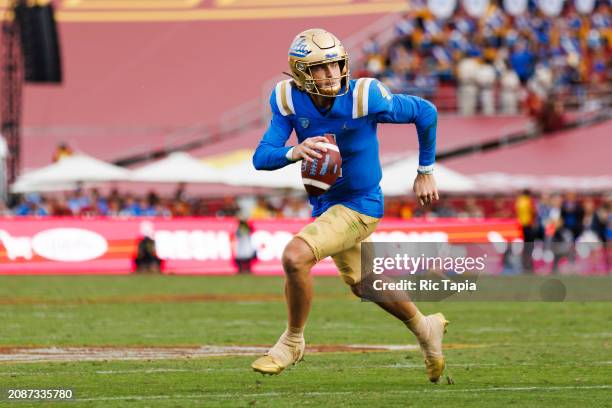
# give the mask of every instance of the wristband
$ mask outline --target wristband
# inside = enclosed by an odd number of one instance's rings
[[[295,147],[291,147],[287,152],[285,156],[289,161],[293,162],[296,161],[292,159],[292,154]]]
[[[433,174],[434,167],[433,163],[432,165],[424,166],[420,165],[417,170],[417,173],[420,174],[429,175]]]

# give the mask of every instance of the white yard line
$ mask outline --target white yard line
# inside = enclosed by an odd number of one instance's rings
[[[201,368],[183,369],[161,368],[117,370],[79,371],[72,370],[66,371],[57,371],[41,373],[23,372],[0,372],[0,376],[43,376],[92,374],[105,375],[142,374],[149,374],[175,372],[195,373],[216,372],[251,372],[250,368],[246,367],[222,368],[223,367],[212,368]],[[448,363],[447,369],[459,368],[500,367],[510,368],[518,366],[531,367],[535,366],[542,367],[542,364],[536,363],[508,363],[504,364],[492,363]],[[384,368],[385,369],[423,369],[423,364],[415,364],[397,363],[399,364],[381,365],[376,365],[372,364],[355,366],[345,365],[340,366],[342,369],[359,371]],[[596,361],[592,362],[568,363],[556,363],[551,365],[565,367],[579,365],[582,367],[592,367],[612,365],[612,361]],[[310,366],[306,364],[300,364],[299,371],[319,371],[323,369],[321,366]]]
[[[36,363],[62,361],[93,361],[116,360],[155,360],[189,358],[221,357],[226,356],[252,356],[264,354],[270,347],[254,346],[223,346],[208,345],[199,347],[66,347],[15,348],[2,352],[0,349],[0,363],[32,362]],[[418,351],[419,347],[415,345],[365,345],[356,344],[352,345],[313,345],[306,349],[308,353],[324,353],[362,351]]]
[[[76,401],[103,401],[130,400],[156,400],[165,399],[169,400],[182,399],[224,398],[234,398],[238,397],[245,398],[293,396],[298,395],[307,397],[312,396],[334,396],[364,394],[357,392],[311,392],[297,393],[293,392],[244,393],[211,393],[175,395],[130,395],[118,397],[105,397],[75,398]],[[509,392],[542,391],[579,390],[600,390],[611,389],[612,385],[593,385],[589,386],[549,386],[539,387],[535,386],[523,387],[502,387],[480,388],[454,388],[436,389],[432,388],[417,390],[394,390],[375,392],[371,394],[396,394],[394,395],[429,393],[466,393],[489,392]],[[371,392],[365,392],[366,395]]]
[[[157,373],[180,372],[192,372],[197,370],[183,369],[159,368],[155,368],[151,369],[143,369],[137,370],[139,369],[125,370],[107,370],[95,371],[95,374],[135,374],[142,373],[146,374],[153,373]],[[206,369],[211,371],[215,369],[213,369]]]

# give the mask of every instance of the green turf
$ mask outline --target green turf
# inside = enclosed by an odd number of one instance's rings
[[[421,304],[423,312],[443,311],[451,323],[445,342],[479,347],[447,350],[446,355],[456,385],[432,385],[427,382],[418,352],[348,353],[306,355],[306,361],[276,377],[263,377],[249,371],[250,357],[227,357],[139,362],[119,361],[62,363],[0,364],[0,388],[73,387],[78,400],[67,406],[135,407],[238,406],[466,406],[489,407],[507,406],[608,407],[612,398],[612,304],[604,302],[573,303],[511,302],[443,303]],[[284,327],[285,307],[282,298],[282,280],[278,278],[230,277],[0,277],[0,346],[35,345],[47,346],[128,345],[272,344]],[[306,334],[308,343],[415,344],[407,329],[373,305],[355,300],[338,278],[316,278],[316,296]],[[202,301],[189,295],[258,295],[247,301]],[[18,407],[43,405],[36,403],[18,403]],[[0,400],[0,406],[8,406],[8,402]]]

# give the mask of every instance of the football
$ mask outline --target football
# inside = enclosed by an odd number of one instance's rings
[[[324,156],[320,159],[315,159],[311,163],[303,159],[301,170],[303,184],[309,195],[318,196],[324,193],[334,184],[341,173],[342,160],[339,149],[336,143],[335,135],[331,134],[325,134],[324,136],[328,141],[325,145],[328,151],[324,153],[319,151]]]

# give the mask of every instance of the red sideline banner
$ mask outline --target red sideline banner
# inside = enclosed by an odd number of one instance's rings
[[[158,256],[165,261],[164,273],[175,274],[233,274],[237,272],[233,260],[233,244],[237,220],[198,217],[172,218],[118,218],[6,217],[0,219],[0,274],[128,274],[134,272],[133,259],[136,253],[137,244],[144,234],[151,234],[155,239]],[[456,219],[416,220],[383,219],[373,235],[373,240],[383,242],[464,242],[483,243],[503,240],[510,241],[521,238],[520,226],[513,220],[460,220]],[[254,221],[252,238],[258,258],[252,270],[256,274],[282,274],[280,259],[285,245],[309,220],[274,219]],[[336,269],[329,257],[313,269],[314,274],[336,274]]]

